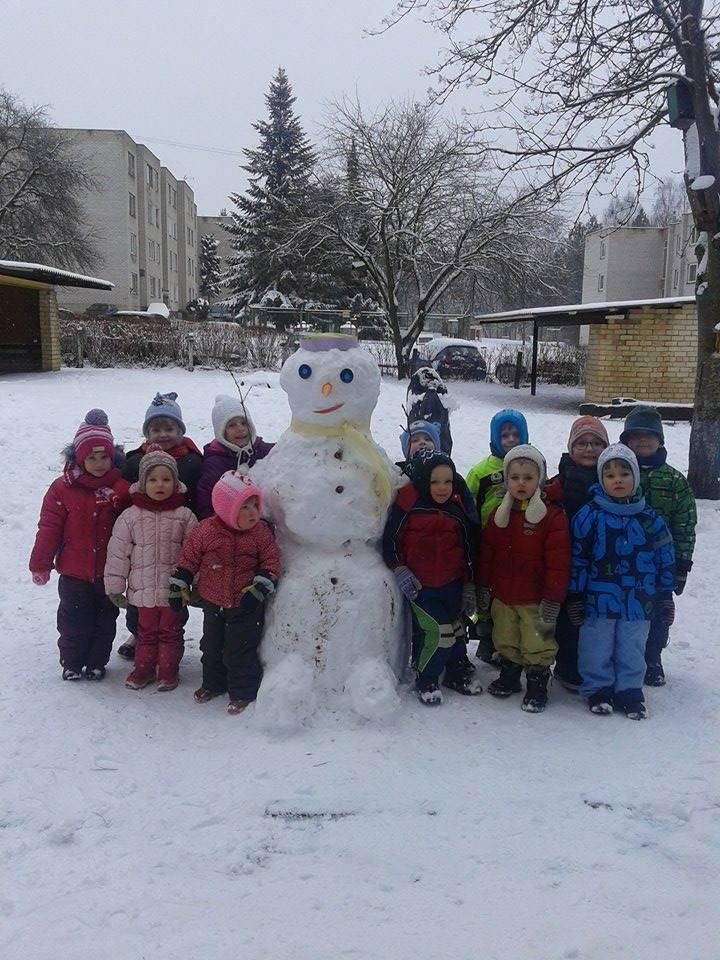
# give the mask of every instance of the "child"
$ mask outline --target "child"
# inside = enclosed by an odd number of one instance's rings
[[[591,498],[590,490],[597,482],[597,462],[601,453],[610,443],[604,424],[593,416],[581,416],[574,421],[570,430],[567,453],[563,453],[558,468],[560,472],[545,486],[546,501],[560,505],[564,508],[570,526],[579,509]],[[577,665],[578,628],[571,624],[567,612],[567,606],[563,604],[556,624],[555,637],[559,647],[553,676],[570,692],[577,692],[582,682]]]
[[[185,489],[178,479],[177,461],[167,453],[152,447],[140,460],[138,482],[130,488],[132,506],[121,514],[116,523],[110,540],[104,578],[107,595],[118,608],[131,603],[138,610],[138,630],[134,669],[124,682],[128,688],[138,690],[157,680],[157,691],[171,691],[178,686],[178,667],[183,654],[183,627],[181,615],[168,606],[168,579],[175,568],[177,556],[185,539],[198,520],[185,504]]]
[[[442,694],[437,684],[444,669],[444,686],[466,695],[480,694],[483,690],[473,679],[474,668],[467,658],[464,631],[460,618],[462,612],[472,613],[475,607],[472,560],[474,531],[462,504],[454,464],[446,454],[424,451],[415,457],[411,483],[399,490],[386,525],[383,538],[383,557],[394,573],[401,591],[410,602],[413,616],[413,665],[417,672],[416,688],[421,702],[430,706],[442,704]]]
[[[521,690],[520,677],[525,669],[527,685],[521,708],[528,712],[541,712],[547,704],[547,686],[557,647],[553,634],[558,615],[567,590],[570,560],[570,546],[567,519],[559,507],[545,504],[541,497],[545,476],[545,461],[541,453],[528,443],[510,450],[504,458],[503,471],[507,491],[500,505],[494,509],[483,532],[478,569],[478,609],[485,614],[491,606],[493,626],[492,640],[500,658],[501,670],[499,677],[489,685],[488,692],[497,697],[507,697]]]
[[[247,476],[229,471],[221,477],[211,492],[215,515],[200,522],[188,538],[178,558],[178,566],[170,581],[170,606],[179,611],[187,601],[189,588],[195,576],[204,611],[204,623],[201,643],[202,685],[193,695],[197,702],[204,703],[227,691],[229,695],[228,713],[239,714],[256,698],[262,674],[262,668],[258,652],[264,621],[264,602],[273,591],[280,573],[280,557],[271,528],[260,517],[263,495]]]
[[[450,456],[452,452],[452,440],[449,417],[449,412],[455,406],[449,397],[447,388],[439,374],[431,367],[425,366],[416,370],[411,377],[406,395],[408,422],[423,420],[437,424],[439,431],[439,443],[435,448]]]
[[[400,436],[401,447],[405,460],[395,463],[405,476],[412,480],[415,458],[423,451],[434,452],[440,452],[440,429],[438,424],[428,421],[421,420],[410,423]],[[472,525],[477,526],[479,522],[473,498],[464,479],[458,473],[456,481],[463,505]]]
[[[675,553],[675,573],[674,592],[679,596],[683,592],[692,564],[697,518],[696,503],[690,487],[682,473],[668,464],[661,418],[655,407],[639,405],[627,416],[620,439],[636,454],[640,468],[640,483],[648,506],[652,507],[666,523],[672,535]],[[646,662],[645,685],[662,687],[666,682],[662,660],[662,651],[667,645],[669,637],[669,625],[656,616],[651,621],[645,654]]]
[[[664,522],[646,502],[640,488],[640,470],[634,453],[622,443],[604,449],[598,460],[599,485],[593,487],[593,499],[576,514],[573,524],[573,550],[571,580],[567,605],[571,622],[580,627],[579,648],[579,668],[583,681],[580,691],[588,700],[590,710],[597,714],[610,714],[616,706],[622,708],[629,719],[640,720],[647,716],[642,687],[645,671],[644,651],[651,621],[654,617],[667,626],[672,623],[674,608],[672,596],[674,563],[672,537]]]
[[[245,466],[249,470],[256,461],[264,458],[274,445],[257,436],[257,431],[241,397],[218,395],[212,411],[212,420],[215,439],[204,447],[202,467],[197,489],[197,512],[201,520],[212,515],[211,493],[214,486],[223,473]]]
[[[118,612],[106,596],[102,580],[107,547],[118,508],[113,486],[120,480],[120,451],[115,447],[105,411],[94,409],[89,411],[76,433],[72,444],[66,448],[64,474],[52,483],[43,500],[37,533],[29,564],[35,585],[46,585],[53,567],[59,572],[58,592],[60,599],[57,617],[60,657],[63,680],[74,681],[84,676],[89,680],[102,680],[111,652]]]
[[[150,445],[155,444],[177,461],[179,479],[186,487],[185,504],[196,514],[196,493],[202,465],[202,455],[193,441],[185,435],[185,427],[180,406],[177,402],[177,393],[163,394],[157,393],[147,409],[143,426],[145,441],[139,448],[128,452],[122,482],[124,505],[130,505],[129,487],[138,480],[140,461]],[[118,649],[118,654],[128,660],[134,659],[137,630],[137,616],[134,606],[128,605],[126,623],[130,636]]]

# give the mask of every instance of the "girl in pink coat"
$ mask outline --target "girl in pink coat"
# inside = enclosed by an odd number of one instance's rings
[[[109,543],[105,571],[105,588],[109,598],[117,607],[125,607],[129,603],[139,610],[139,622],[134,669],[124,682],[131,689],[141,689],[157,680],[157,691],[169,691],[178,686],[178,667],[183,654],[183,617],[168,605],[169,579],[184,541],[198,520],[185,504],[185,487],[179,480],[176,460],[158,447],[147,452],[140,461],[138,482],[130,487],[131,506],[121,514],[116,523]]]

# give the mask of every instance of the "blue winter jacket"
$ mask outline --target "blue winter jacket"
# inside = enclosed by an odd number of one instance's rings
[[[584,599],[586,618],[637,620],[651,620],[657,601],[673,592],[675,556],[671,535],[665,523],[652,508],[646,506],[644,497],[639,494],[631,501],[623,503],[609,498],[600,485],[596,484],[591,488],[592,500],[579,510],[572,523],[572,556],[569,595]]]

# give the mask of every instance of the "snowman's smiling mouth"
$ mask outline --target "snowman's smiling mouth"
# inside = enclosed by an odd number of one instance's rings
[[[344,402],[340,403],[330,407],[318,410],[312,411],[317,414],[324,414],[328,413],[333,412],[341,408],[344,404]]]

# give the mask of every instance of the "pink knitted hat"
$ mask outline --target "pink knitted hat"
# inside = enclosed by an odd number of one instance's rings
[[[257,497],[259,509],[262,510],[263,499],[261,490],[253,483],[247,475],[241,474],[236,471],[228,471],[222,475],[212,490],[212,505],[218,517],[228,526],[234,529],[237,525],[237,518],[240,507],[251,497]]]
[[[94,451],[103,450],[111,459],[115,453],[114,440],[108,424],[108,418],[106,412],[97,408],[89,411],[76,432],[73,442],[76,462],[82,464]]]

